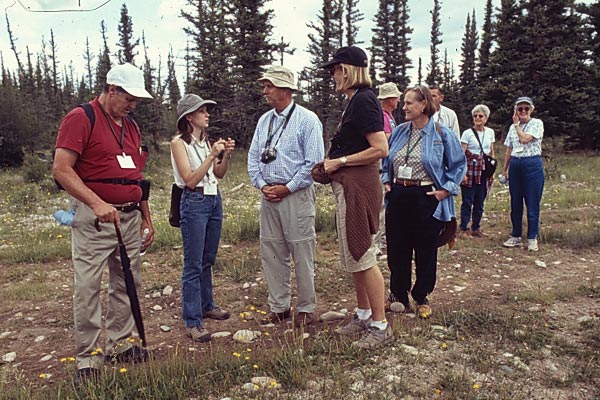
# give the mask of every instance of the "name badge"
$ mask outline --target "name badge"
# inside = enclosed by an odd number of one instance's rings
[[[400,166],[399,168],[398,166],[397,177],[397,178],[402,179],[412,179],[412,167],[408,166]]]
[[[524,146],[522,144],[518,144],[520,145],[515,146],[514,151],[517,153],[522,153],[524,150]]]
[[[116,156],[119,164],[122,169],[135,169],[136,167],[131,156],[124,153],[122,155],[118,155]]]

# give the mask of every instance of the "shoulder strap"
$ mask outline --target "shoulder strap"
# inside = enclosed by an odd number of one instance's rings
[[[480,146],[482,154],[486,155],[483,149],[481,141],[475,128],[471,128]],[[484,127],[484,131],[485,133],[485,129]]]
[[[85,112],[90,122],[92,132],[95,124],[95,114],[93,109],[90,103],[88,101],[87,103],[83,103],[78,105],[78,107],[82,107]]]

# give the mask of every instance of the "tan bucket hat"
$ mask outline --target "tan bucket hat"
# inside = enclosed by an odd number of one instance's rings
[[[388,83],[381,84],[379,87],[379,92],[378,99],[384,99],[389,98],[400,97],[401,93],[398,88],[396,84],[392,82],[388,82]]]
[[[267,80],[271,82],[274,86],[282,88],[288,88],[293,90],[297,90],[297,88],[294,77],[294,73],[288,68],[281,66],[274,65],[268,68],[258,80],[259,81]]]

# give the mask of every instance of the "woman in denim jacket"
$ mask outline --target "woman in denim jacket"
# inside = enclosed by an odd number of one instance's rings
[[[389,156],[383,159],[382,182],[386,189],[386,231],[388,254],[388,266],[391,272],[390,285],[391,293],[387,303],[398,302],[403,304],[406,311],[410,311],[409,291],[417,306],[417,315],[427,319],[432,313],[427,297],[434,290],[437,268],[437,239],[445,223],[455,217],[453,197],[459,193],[460,184],[466,172],[466,159],[457,136],[445,126],[436,124],[431,117],[435,112],[430,90],[423,85],[405,90],[403,111],[408,122],[397,127],[391,134]],[[416,280],[413,286],[411,275],[413,252],[415,256],[416,270]]]

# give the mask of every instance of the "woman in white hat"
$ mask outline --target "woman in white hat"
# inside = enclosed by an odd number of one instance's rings
[[[180,226],[183,240],[184,260],[182,276],[182,299],[183,319],[186,325],[186,333],[193,341],[202,342],[210,340],[211,336],[209,332],[204,326],[203,320],[207,318],[222,320],[229,318],[229,313],[216,306],[213,299],[212,268],[215,262],[220,238],[222,223],[222,201],[217,186],[217,178],[223,178],[228,168],[228,161],[235,146],[235,141],[231,139],[219,139],[211,146],[205,133],[209,123],[209,111],[207,106],[217,104],[211,100],[205,100],[194,94],[186,94],[178,103],[177,109],[178,117],[177,123],[178,135],[171,141],[171,158],[176,185],[184,190],[181,197],[180,210],[181,215]]]

